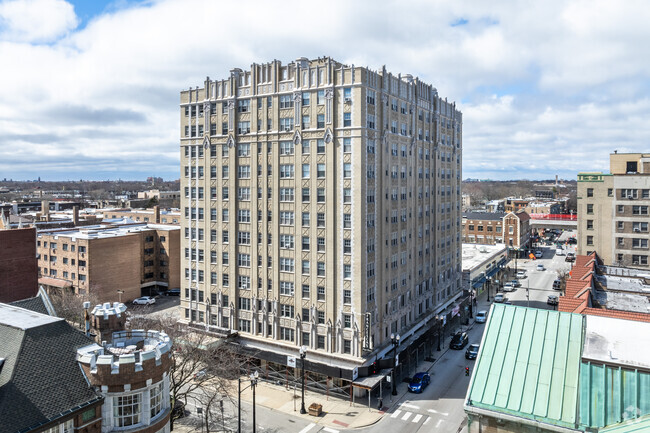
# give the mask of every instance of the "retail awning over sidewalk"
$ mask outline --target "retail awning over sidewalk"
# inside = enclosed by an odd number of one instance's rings
[[[373,390],[385,377],[390,375],[392,369],[382,369],[378,374],[361,378],[358,378],[352,382],[352,386],[368,390],[369,391]]]

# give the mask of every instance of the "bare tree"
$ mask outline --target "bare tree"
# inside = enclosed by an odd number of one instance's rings
[[[76,294],[70,289],[61,289],[54,291],[50,291],[49,295],[53,306],[56,312],[57,316],[63,318],[68,321],[83,329],[85,321],[83,303],[87,301],[91,303],[91,309],[96,305],[100,303],[97,294],[90,289],[90,293],[82,294]]]
[[[178,400],[186,404],[190,397],[201,404],[204,411],[202,415],[206,425],[214,425],[218,418],[218,402],[222,400],[234,401],[237,391],[233,386],[246,362],[246,358],[240,355],[235,347],[221,339],[216,338],[190,328],[178,322],[177,318],[171,315],[136,315],[131,314],[126,325],[132,329],[153,329],[163,331],[169,335],[173,343],[172,356],[172,364],[170,378],[170,396],[173,408]]]

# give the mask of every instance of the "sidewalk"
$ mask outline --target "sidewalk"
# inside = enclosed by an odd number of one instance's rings
[[[391,396],[391,384],[382,387],[383,408],[378,409],[378,397],[373,394],[368,408],[368,396],[356,398],[354,404],[350,400],[305,390],[305,406],[306,410],[313,403],[321,404],[323,413],[318,417],[300,414],[301,398],[301,391],[299,385],[295,390],[295,400],[294,396],[294,390],[281,385],[260,381],[256,388],[256,404],[280,412],[300,417],[309,422],[336,429],[346,428],[351,429],[369,426],[380,421],[384,414],[400,402],[408,391],[408,384],[404,382],[397,383],[397,396]],[[441,352],[433,351],[434,361],[419,361],[416,371],[422,371],[431,372],[436,363],[449,349],[449,343],[451,339],[452,330],[448,330],[441,343]],[[477,306],[473,309],[474,313],[481,310],[489,310],[491,303],[486,303],[486,294],[482,293],[479,297]],[[248,389],[242,393],[242,400],[252,403],[252,391]],[[463,326],[464,330],[472,329],[475,320],[471,318],[468,325]]]

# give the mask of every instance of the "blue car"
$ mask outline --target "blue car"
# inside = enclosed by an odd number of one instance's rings
[[[409,391],[416,393],[422,392],[425,387],[430,383],[430,376],[428,373],[420,372],[414,375],[410,382],[408,386]]]

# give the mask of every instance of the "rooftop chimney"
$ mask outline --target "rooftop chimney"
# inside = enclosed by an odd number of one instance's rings
[[[73,225],[76,227],[79,223],[79,208],[76,204],[74,207],[73,205]]]
[[[157,205],[153,207],[154,213],[154,222],[158,224],[160,223],[160,207],[161,206]]]

